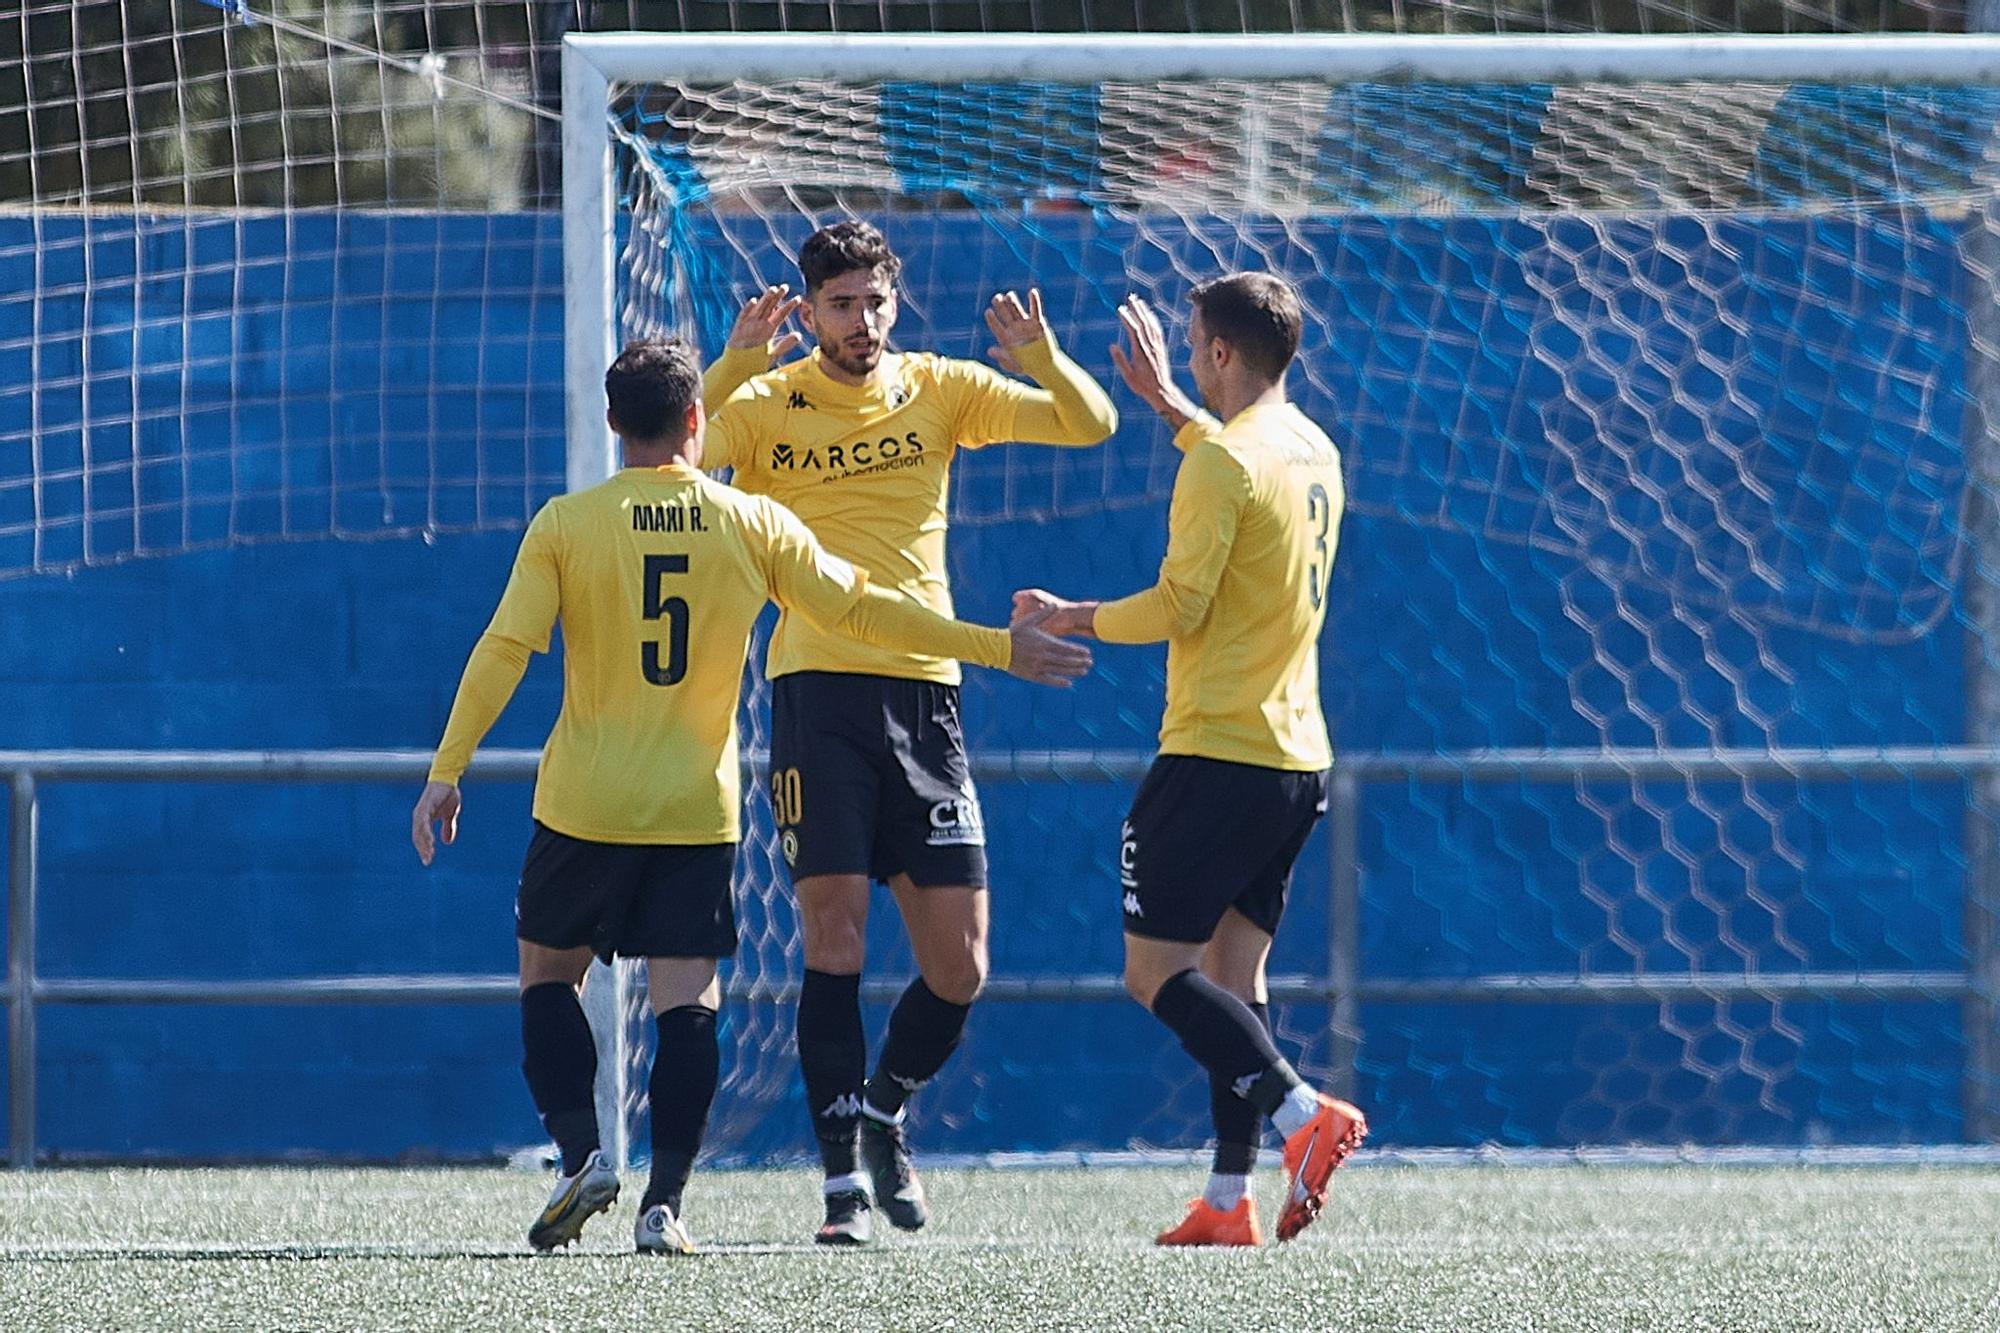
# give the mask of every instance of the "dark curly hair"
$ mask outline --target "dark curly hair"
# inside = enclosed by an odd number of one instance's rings
[[[864,220],[848,219],[817,230],[800,248],[798,263],[808,294],[815,292],[829,280],[854,271],[881,272],[892,285],[900,273],[901,261],[893,252],[879,229]]]

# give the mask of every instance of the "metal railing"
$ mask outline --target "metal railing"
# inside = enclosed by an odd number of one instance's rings
[[[1965,971],[1717,972],[1601,974],[1503,973],[1428,978],[1364,976],[1360,958],[1359,816],[1366,785],[1391,781],[1482,783],[1773,777],[1973,780],[1986,809],[2000,790],[2000,749],[1973,747],[1858,747],[1820,750],[1494,750],[1445,754],[1373,754],[1343,758],[1336,767],[1330,802],[1327,968],[1324,976],[1272,976],[1273,1001],[1327,1003],[1335,1087],[1351,1093],[1362,1005],[1369,1002],[1556,1003],[1804,998],[1957,999],[1964,1003],[1967,1050],[1962,1091],[1968,1138],[2000,1138],[1999,1088],[2000,903],[1990,866],[1970,865],[1965,900]],[[431,761],[429,751],[0,751],[10,795],[8,878],[9,1159],[17,1170],[36,1162],[37,1012],[39,1005],[156,1004],[491,1003],[515,1000],[517,979],[508,974],[360,975],[234,980],[42,977],[37,972],[38,787],[51,782],[258,783],[421,781]],[[1137,781],[1153,756],[1139,751],[1025,751],[973,756],[974,777],[983,782]],[[1123,979],[1114,975],[991,978],[982,998],[995,1001],[1122,999]],[[532,780],[540,752],[495,749],[479,754],[465,776],[468,781]],[[788,1000],[796,995],[796,982],[737,978],[728,991],[732,1000]],[[891,1001],[902,983],[882,979],[863,985],[864,997]]]

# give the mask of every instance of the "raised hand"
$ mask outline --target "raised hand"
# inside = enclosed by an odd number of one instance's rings
[[[458,818],[461,808],[459,789],[455,785],[432,781],[425,786],[413,810],[412,823],[412,840],[421,862],[428,867],[435,856],[434,823],[442,825],[442,841],[448,845],[456,840]]]
[[[1026,374],[1013,354],[1013,350],[1049,336],[1039,289],[1030,288],[1027,306],[1023,306],[1017,293],[1010,290],[995,294],[985,312],[985,318],[996,344],[988,349],[989,358],[1013,374]]]
[[[1009,674],[1036,683],[1067,689],[1071,681],[1087,673],[1093,662],[1088,647],[1053,636],[1044,627],[1056,613],[1052,607],[1013,619],[1009,629],[1012,645]]]
[[[1200,413],[1198,406],[1173,381],[1165,334],[1157,315],[1143,298],[1131,294],[1119,309],[1118,316],[1130,348],[1115,344],[1110,349],[1115,366],[1131,391],[1177,428]]]
[[[729,349],[749,349],[764,348],[771,361],[775,363],[802,345],[802,336],[796,332],[778,333],[781,328],[802,303],[802,298],[788,295],[788,283],[769,287],[745,303],[733,326],[727,342]]]

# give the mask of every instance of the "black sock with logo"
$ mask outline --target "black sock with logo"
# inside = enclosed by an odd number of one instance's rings
[[[867,1108],[891,1119],[897,1115],[914,1092],[937,1073],[959,1045],[971,1005],[956,1004],[938,997],[919,976],[910,983],[893,1011],[875,1073],[866,1086]]]
[[[1215,1134],[1212,1170],[1218,1174],[1247,1175],[1254,1170],[1264,1130],[1264,1120],[1253,1105],[1235,1094],[1230,1084],[1210,1074],[1211,1113]],[[1247,1006],[1267,1032],[1271,1031],[1268,1006],[1260,1001]]]
[[[1270,1117],[1302,1081],[1290,1065],[1279,1056],[1267,1030],[1247,1005],[1192,968],[1172,976],[1156,993],[1151,1011],[1177,1035],[1185,1049],[1235,1096],[1250,1103],[1260,1116]]]
[[[857,1171],[857,1134],[867,1055],[860,1007],[858,974],[835,974],[806,969],[802,982],[797,1017],[797,1042],[807,1101],[825,1173],[829,1179],[849,1175]]]

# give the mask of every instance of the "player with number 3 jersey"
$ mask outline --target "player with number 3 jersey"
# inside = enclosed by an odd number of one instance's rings
[[[1209,1073],[1216,1146],[1210,1184],[1182,1222],[1157,1237],[1164,1245],[1256,1245],[1262,1237],[1250,1181],[1265,1116],[1284,1133],[1288,1195],[1278,1214],[1277,1236],[1288,1241],[1320,1213],[1331,1173],[1366,1134],[1360,1110],[1315,1091],[1278,1055],[1270,1037],[1265,967],[1298,856],[1327,803],[1331,748],[1320,704],[1317,648],[1344,499],[1340,455],[1325,434],[1285,397],[1283,379],[1298,347],[1303,311],[1291,286],[1268,274],[1239,273],[1194,288],[1190,368],[1203,400],[1224,419],[1207,416],[1173,384],[1160,323],[1143,301],[1131,297],[1120,313],[1132,350],[1113,349],[1127,385],[1176,428],[1175,443],[1185,451],[1170,505],[1168,548],[1155,586],[1112,602],[1069,602],[1035,588],[1016,593],[1015,614],[1112,643],[1168,643],[1166,699],[1159,750],[1123,825],[1119,858],[1128,991],[1167,1025]]]

